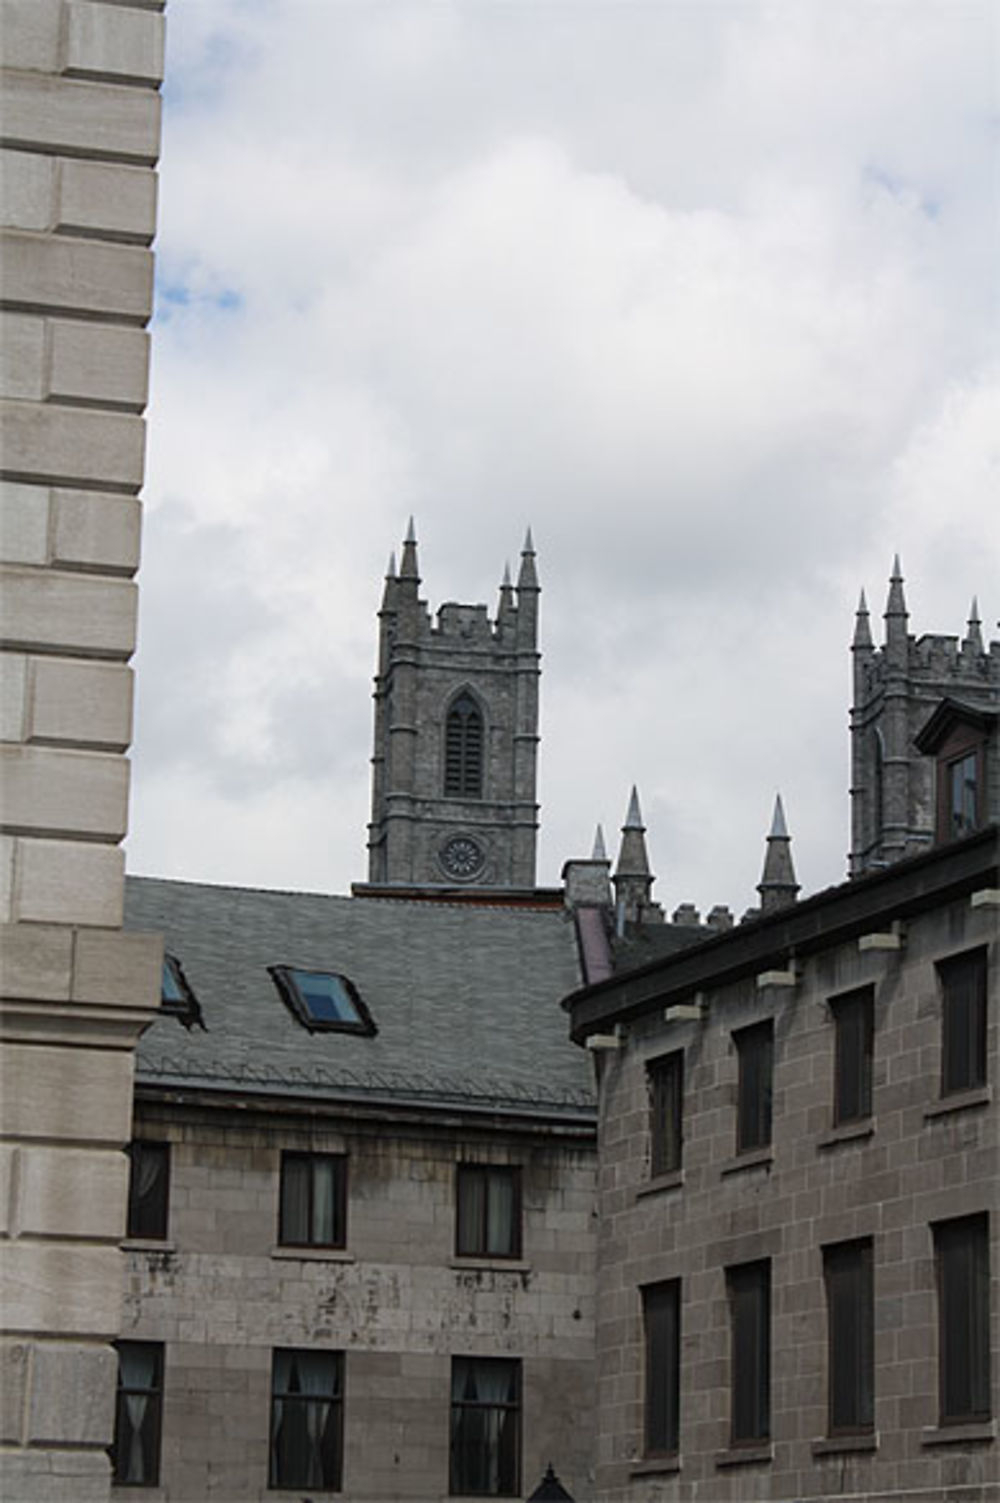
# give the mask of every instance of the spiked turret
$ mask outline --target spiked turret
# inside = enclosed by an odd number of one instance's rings
[[[865,593],[863,588],[860,593],[859,603],[856,615],[855,629],[852,647],[854,651],[873,651],[873,643],[870,629],[869,614]]]
[[[399,581],[411,581],[416,585],[420,584],[420,579],[417,552],[417,545],[414,522],[411,516],[403,547],[399,572]]]
[[[637,790],[633,785],[625,822],[622,827],[622,836],[617,865],[613,878],[617,904],[627,920],[636,921],[640,919],[643,909],[651,905],[651,892],[654,879],[650,869],[645,838],[645,827],[642,820]]]
[[[796,880],[790,846],[790,839],[787,828],[780,793],[776,797],[770,832],[768,836],[762,877],[757,889],[761,898],[761,910],[765,914],[790,905],[796,901],[799,885]]]
[[[984,649],[977,597],[974,596],[971,603],[969,619],[967,625],[967,633],[962,645],[963,650],[971,654],[979,655],[983,653]]]
[[[907,631],[908,613],[905,598],[899,555],[894,557],[893,570],[890,581],[885,614],[885,639],[887,655],[891,661],[905,667],[907,656]]]

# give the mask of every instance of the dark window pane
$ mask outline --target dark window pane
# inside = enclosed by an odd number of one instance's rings
[[[136,1140],[129,1147],[130,1169],[127,1236],[134,1239],[163,1240],[167,1234],[169,1194],[169,1144]]]
[[[958,838],[975,830],[978,826],[978,758],[976,752],[972,752],[948,764],[946,772],[948,787],[949,835],[953,838]]]
[[[938,1299],[940,1416],[942,1424],[987,1419],[991,1413],[990,1379],[988,1218],[984,1215],[942,1223],[934,1228],[938,1286]]]
[[[268,966],[280,995],[295,1018],[311,1031],[341,1031],[372,1036],[378,1031],[374,1020],[356,988],[347,976],[335,973],[309,971],[283,965]]]
[[[768,1439],[770,1431],[770,1265],[768,1261],[735,1267],[727,1271],[731,1326],[731,1437],[734,1445]]]
[[[520,1256],[521,1238],[520,1176],[517,1167],[498,1166],[458,1165],[456,1184],[456,1253],[460,1256],[511,1258]]]
[[[679,1440],[680,1280],[675,1280],[643,1288],[642,1295],[645,1338],[645,1450],[652,1455],[677,1452]]]
[[[987,950],[982,948],[940,962],[937,967],[942,998],[942,1095],[986,1084],[987,1003]]]
[[[154,1486],[158,1484],[159,1474],[163,1376],[163,1348],[161,1343],[123,1342],[117,1344],[119,1362],[114,1439],[111,1451],[113,1480],[117,1485]]]
[[[683,1052],[679,1051],[661,1059],[652,1061],[647,1069],[650,1098],[651,1174],[655,1176],[676,1171],[681,1167],[682,1151],[683,1085]]]
[[[277,1349],[273,1355],[269,1486],[273,1488],[311,1488],[335,1490],[341,1487],[343,1399],[343,1355],[336,1352]]]
[[[453,1358],[452,1371],[450,1493],[461,1495],[509,1496],[519,1492],[520,1452],[520,1361],[503,1359]]]
[[[835,1081],[834,1122],[839,1124],[867,1118],[872,1112],[872,1065],[874,1034],[874,1004],[872,988],[864,988],[830,1001],[835,1024]]]
[[[828,1405],[830,1434],[868,1431],[874,1423],[874,1357],[873,1328],[874,1320],[872,1244],[869,1238],[824,1249],[824,1270],[827,1299],[828,1335]]]
[[[483,769],[483,722],[480,710],[471,695],[464,693],[456,698],[449,709],[446,721],[444,791],[446,796],[478,799],[482,797]]]
[[[737,1152],[742,1152],[766,1146],[771,1142],[772,1118],[773,1026],[771,1019],[733,1034],[738,1056]]]
[[[343,1247],[346,1241],[346,1158],[341,1155],[305,1154],[287,1152],[282,1154],[280,1192],[279,1243],[283,1245]]]

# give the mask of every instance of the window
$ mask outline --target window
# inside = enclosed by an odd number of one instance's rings
[[[516,1167],[462,1165],[457,1167],[456,1255],[461,1256],[518,1258],[521,1251],[521,1217],[520,1172]]]
[[[940,1421],[942,1425],[989,1419],[991,1411],[990,1384],[988,1220],[986,1214],[940,1223],[933,1228],[937,1269]]]
[[[174,956],[166,954],[163,961],[161,987],[161,1011],[175,1017],[188,1029],[196,1026],[205,1029],[199,1002],[185,975],[179,961]]]
[[[133,1486],[157,1486],[159,1478],[163,1383],[163,1344],[122,1341],[116,1344],[119,1360],[114,1437],[111,1453],[113,1478],[115,1484]]]
[[[985,947],[938,962],[937,968],[942,1004],[942,1063],[941,1094],[946,1095],[984,1085],[986,1080],[987,1006],[986,976],[987,954]]]
[[[976,751],[971,751],[956,759],[942,764],[945,781],[945,814],[946,824],[945,839],[957,839],[979,828],[978,806],[979,768],[979,758]]]
[[[733,1446],[768,1440],[770,1432],[770,1262],[763,1261],[730,1268],[726,1275],[730,1311],[731,1333],[731,1439]]]
[[[767,1146],[771,1141],[772,1116],[773,1030],[772,1019],[741,1030],[733,1035],[738,1057],[737,1152],[744,1152]]]
[[[678,1051],[662,1058],[651,1061],[647,1068],[650,1105],[650,1172],[653,1177],[680,1170],[682,1155],[683,1079],[683,1051]]]
[[[137,1140],[129,1144],[130,1176],[126,1236],[131,1239],[160,1240],[167,1238],[170,1152],[168,1143]]]
[[[644,1287],[641,1291],[645,1340],[645,1452],[652,1456],[677,1453],[679,1441],[680,1318],[680,1280],[674,1280]]]
[[[477,704],[471,693],[463,692],[452,703],[446,716],[445,741],[444,791],[447,797],[478,799],[482,797],[483,785],[483,717]]]
[[[874,1025],[874,1000],[872,987],[866,987],[831,999],[830,1004],[835,1026],[834,1121],[838,1125],[869,1118],[872,1111],[872,1072]]]
[[[273,1488],[338,1490],[341,1486],[343,1405],[343,1355],[337,1352],[278,1349],[273,1352],[269,1487]]]
[[[339,1155],[283,1152],[281,1158],[280,1186],[279,1241],[280,1245],[343,1248],[346,1243],[346,1157]]]
[[[466,1358],[453,1358],[452,1369],[450,1491],[452,1495],[509,1496],[519,1493],[520,1455],[520,1407],[521,1365],[519,1360]]]
[[[828,1341],[828,1421],[830,1435],[867,1432],[874,1426],[874,1341],[873,1252],[870,1238],[832,1245],[823,1250],[824,1276],[826,1290]]]
[[[310,971],[277,964],[268,968],[284,1001],[294,1016],[310,1031],[341,1031],[373,1036],[377,1031],[374,1021],[352,982],[342,974]]]

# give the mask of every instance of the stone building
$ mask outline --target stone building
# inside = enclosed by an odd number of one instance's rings
[[[121,1235],[124,1231],[134,1043],[159,999],[160,940],[121,932],[132,702],[130,659],[134,646],[147,376],[163,34],[158,0],[4,0],[0,10],[3,133],[0,268],[0,794],[0,1245],[2,1333],[0,1340],[0,1493],[11,1500],[77,1503],[108,1497],[116,1337],[121,1312]]]
[[[977,604],[974,598],[964,637],[928,634],[911,636],[899,559],[895,560],[886,606],[884,644],[878,648],[873,643],[864,593],[857,614],[853,648],[854,688],[851,718],[852,875],[858,875],[1000,819],[1000,759],[995,731],[1000,708],[1000,642],[984,646]]]
[[[602,853],[568,867],[566,890],[534,885],[534,765],[537,734],[537,583],[529,537],[515,599],[505,583],[495,623],[481,606],[443,606],[434,630],[416,596],[416,547],[411,535],[386,590],[376,691],[373,878],[345,898],[133,878],[127,880],[127,926],[165,934],[164,1013],[142,1039],[138,1056],[126,1284],[114,1465],[119,1498],[262,1500],[278,1487],[310,1495],[333,1490],[362,1503],[528,1494],[551,1462],[575,1500],[592,1496],[595,1125],[592,1063],[570,1043],[558,999],[586,979],[605,939],[604,917],[588,940],[576,913],[609,911],[610,864]]]
[[[863,756],[855,753],[855,808],[880,810],[878,829],[855,825],[854,879],[799,903],[783,810],[776,808],[760,890],[761,911],[679,953],[648,930],[631,947],[613,949],[603,978],[566,999],[573,1035],[598,1061],[597,1496],[604,1503],[861,1498],[875,1502],[986,1503],[1000,1491],[996,1412],[1000,1381],[996,1272],[1000,1264],[1000,1110],[997,1103],[1000,879],[996,817],[996,643],[987,654],[975,635],[960,652],[937,637],[908,644],[911,677],[880,667],[862,620],[854,648],[862,655],[854,744],[885,726],[884,796],[875,800]],[[973,793],[959,803],[965,822],[953,824],[954,762],[965,757]],[[890,650],[903,607],[898,576],[890,591]],[[920,669],[925,661],[936,664],[937,704]],[[907,735],[886,725],[903,707]]]

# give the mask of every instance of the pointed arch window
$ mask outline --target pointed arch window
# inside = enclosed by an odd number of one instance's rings
[[[448,711],[445,730],[444,791],[446,797],[477,799],[482,798],[484,729],[482,713],[476,701],[470,693],[463,691],[453,701]]]

